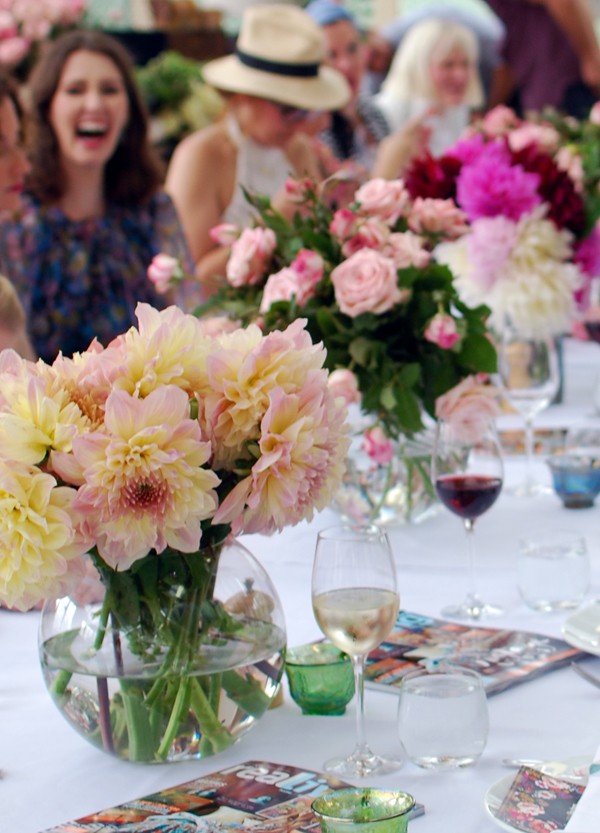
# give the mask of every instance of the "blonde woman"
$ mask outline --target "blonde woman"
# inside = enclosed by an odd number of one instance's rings
[[[435,156],[440,155],[457,140],[469,122],[471,112],[483,105],[483,91],[477,68],[478,56],[477,38],[469,28],[440,18],[431,18],[415,24],[403,39],[380,91],[375,99],[393,130],[420,123],[425,128],[430,152]]]

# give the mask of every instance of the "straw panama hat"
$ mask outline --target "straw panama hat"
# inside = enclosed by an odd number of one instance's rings
[[[279,4],[253,6],[244,13],[235,53],[206,63],[202,69],[205,82],[223,91],[243,93],[308,110],[333,110],[342,108],[350,98],[350,91],[344,76],[332,68],[321,65],[324,55],[323,33],[320,27],[301,8]]]

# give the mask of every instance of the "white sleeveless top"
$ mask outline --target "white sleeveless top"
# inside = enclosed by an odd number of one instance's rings
[[[236,184],[231,202],[224,213],[222,221],[235,224],[242,228],[250,226],[255,215],[255,211],[245,199],[241,186],[251,193],[260,194],[273,197],[281,190],[286,180],[293,172],[290,162],[281,149],[260,145],[242,133],[236,120],[231,115],[227,120],[227,127],[229,134],[237,148]]]

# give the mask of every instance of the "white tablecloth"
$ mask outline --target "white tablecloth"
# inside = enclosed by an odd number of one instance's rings
[[[245,737],[219,757],[196,762],[148,766],[127,764],[94,749],[70,728],[53,705],[43,683],[37,657],[37,613],[20,614],[0,610],[0,810],[0,833],[36,833],[50,826],[173,785],[244,760],[259,759],[318,769],[329,755],[350,750],[354,737],[354,703],[343,717],[304,717],[285,691],[284,705],[269,711]],[[509,772],[502,764],[503,757],[558,759],[594,753],[600,741],[600,692],[566,667],[489,698],[491,727],[487,748],[475,768],[449,772],[423,771],[408,763],[397,773],[372,780],[373,784],[407,790],[426,806],[426,815],[411,822],[410,833],[491,833],[499,829],[483,809],[486,789]],[[593,581],[587,601],[600,596],[600,503],[589,510],[565,510],[554,494],[533,498],[515,498],[509,488],[523,474],[519,461],[507,460],[507,485],[497,504],[478,521],[476,532],[481,593],[507,610],[497,625],[559,635],[564,614],[535,614],[521,603],[515,584],[515,555],[519,534],[553,526],[575,528],[585,535],[592,561]],[[399,527],[391,531],[404,609],[437,616],[443,603],[462,599],[466,585],[466,556],[464,534],[459,519],[442,510],[434,517],[417,526]],[[338,520],[329,510],[313,520],[269,539],[250,535],[243,540],[267,568],[279,592],[286,614],[289,645],[298,644],[321,636],[310,609],[310,576],[316,530]],[[565,427],[577,422],[600,426],[600,419],[592,410],[592,389],[600,362],[599,345],[568,342],[566,353],[566,404],[555,406],[539,417],[539,424]],[[367,736],[376,752],[398,754],[395,695],[366,690]],[[549,483],[547,468],[541,459],[536,464],[537,476]],[[584,664],[600,675],[600,658],[588,658]]]

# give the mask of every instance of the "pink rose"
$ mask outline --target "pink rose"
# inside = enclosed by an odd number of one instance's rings
[[[394,225],[399,218],[404,215],[410,201],[409,194],[402,180],[389,181],[381,178],[377,178],[368,181],[356,191],[355,199],[360,205],[360,214],[376,218],[390,226]]]
[[[6,10],[0,10],[0,38],[5,39],[14,37],[18,35],[18,27],[12,14]]]
[[[302,203],[306,198],[307,193],[315,186],[311,179],[307,178],[299,179],[288,177],[284,184],[284,190],[287,197],[292,201]]]
[[[578,193],[582,193],[584,177],[583,162],[581,155],[573,148],[568,146],[564,146],[559,149],[555,156],[555,161],[560,170],[565,171],[574,183],[575,189]]]
[[[487,137],[494,138],[504,135],[512,129],[517,127],[521,122],[513,110],[503,105],[499,105],[487,112],[483,120],[483,129],[484,133]]]
[[[235,287],[258,284],[265,273],[267,265],[276,247],[276,236],[272,229],[258,227],[251,229],[245,229],[237,240],[233,243],[230,256],[226,268],[226,275],[230,284]]]
[[[435,415],[439,420],[443,420],[452,426],[457,437],[467,440],[481,435],[485,430],[487,424],[500,414],[499,393],[495,387],[484,383],[487,377],[483,374],[467,377],[446,393],[437,398],[435,405]]]
[[[50,36],[52,25],[50,21],[46,19],[38,19],[25,20],[22,29],[23,36],[32,41],[42,41]]]
[[[379,465],[388,465],[392,460],[394,453],[394,447],[391,441],[380,426],[375,427],[366,431],[363,436],[362,447],[372,460]]]
[[[4,40],[0,41],[0,64],[5,65],[10,67],[18,65],[23,58],[28,54],[31,44],[26,38],[16,36],[8,38]]]
[[[345,240],[354,233],[358,219],[357,215],[348,208],[343,208],[336,211],[329,226],[329,230],[332,236],[340,242]]]
[[[329,374],[328,381],[328,387],[336,397],[342,396],[347,404],[360,403],[361,399],[357,378],[353,372],[348,369],[336,369]]]
[[[526,123],[510,132],[508,136],[508,143],[511,149],[516,152],[530,145],[531,145],[552,155],[559,146],[561,141],[559,133],[552,126],[545,124]]]
[[[600,125],[600,101],[597,101],[592,107],[589,114],[589,121],[596,125]]]
[[[352,255],[332,271],[331,278],[337,303],[341,311],[353,318],[365,312],[382,313],[390,309],[403,298],[397,284],[397,274],[395,266],[391,259],[372,249],[365,248]]]
[[[212,227],[209,231],[209,236],[212,241],[223,246],[231,246],[239,238],[241,231],[239,227],[232,223],[222,223]]]
[[[424,246],[424,242],[421,237],[410,232],[396,232],[391,234],[386,244],[382,249],[382,253],[393,260],[396,269],[403,269],[412,266],[421,269],[426,267],[431,259],[431,254]]]
[[[342,254],[347,257],[363,248],[382,249],[389,238],[390,234],[388,227],[376,218],[367,218],[356,227],[355,233],[344,242],[342,246]]]
[[[298,305],[302,305],[313,296],[315,283],[306,279],[291,267],[285,267],[281,270],[269,276],[265,285],[260,307],[260,312],[267,312],[276,301],[290,301],[294,296]]]
[[[424,332],[425,339],[435,344],[443,349],[451,349],[460,339],[460,335],[457,330],[456,322],[451,315],[444,313],[438,313],[431,319]]]
[[[437,199],[416,197],[408,217],[408,224],[410,229],[419,234],[441,234],[445,237],[453,239],[467,232],[468,226],[466,214],[450,199]]]
[[[178,259],[165,253],[160,253],[155,255],[147,270],[147,276],[152,283],[159,294],[164,294],[170,289],[171,283],[183,277],[180,263]]]
[[[324,262],[322,257],[317,253],[309,249],[302,248],[298,253],[296,257],[291,264],[291,268],[299,275],[300,275],[307,284],[314,286],[321,281],[324,271]]]

